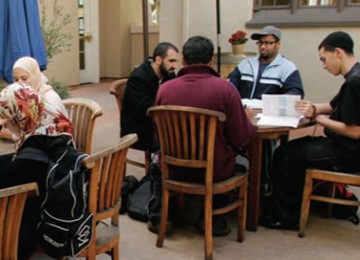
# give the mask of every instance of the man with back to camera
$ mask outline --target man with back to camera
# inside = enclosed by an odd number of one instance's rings
[[[156,151],[158,147],[157,143],[154,139],[154,134],[153,123],[151,117],[147,116],[146,112],[148,108],[154,105],[155,98],[159,87],[159,84],[175,77],[175,71],[179,56],[177,47],[168,42],[162,42],[157,45],[153,52],[153,56],[146,60],[138,67],[133,70],[129,77],[124,95],[122,112],[121,115],[121,137],[131,133],[137,133],[139,139],[132,147],[142,150]]]
[[[207,38],[200,36],[195,36],[188,39],[184,45],[182,50],[184,67],[179,72],[177,78],[163,84],[160,87],[156,98],[155,105],[172,105],[187,106],[208,109],[222,112],[226,114],[226,122],[219,122],[219,127],[216,133],[214,161],[214,173],[213,178],[215,182],[224,180],[230,177],[235,170],[236,165],[235,160],[236,152],[240,147],[248,151],[250,144],[251,134],[255,131],[255,127],[248,118],[242,105],[239,94],[229,82],[220,78],[218,74],[212,68],[214,48],[213,43]],[[213,217],[213,236],[226,236],[230,231],[226,219],[221,215]],[[225,202],[220,198],[214,197],[214,208]],[[197,228],[202,229],[201,225],[198,223]],[[189,178],[194,177],[194,175],[189,174]]]
[[[280,229],[292,229],[297,230],[299,226],[299,219],[306,169],[311,168],[352,173],[360,171],[360,111],[358,107],[360,99],[360,64],[356,60],[353,53],[353,41],[348,33],[338,31],[330,34],[322,41],[318,47],[319,58],[324,69],[335,76],[343,76],[345,80],[336,95],[330,102],[313,104],[312,102],[304,100],[298,101],[296,106],[298,111],[308,118],[323,126],[325,136],[312,137],[308,136],[291,141],[277,148],[274,154],[273,166],[270,172],[273,180],[273,200],[277,206],[273,209],[279,209],[264,217],[260,223],[266,227]]]
[[[239,91],[241,98],[252,99],[261,99],[261,94],[287,94],[300,95],[303,99],[304,93],[300,74],[294,63],[282,56],[279,52],[281,44],[281,33],[280,29],[274,26],[269,25],[262,28],[260,32],[251,34],[251,39],[257,41],[259,56],[244,59],[227,77]],[[263,144],[262,169],[262,193],[266,195],[271,194],[271,188],[269,182],[268,168],[270,168],[273,151],[276,146],[275,141],[264,140]]]

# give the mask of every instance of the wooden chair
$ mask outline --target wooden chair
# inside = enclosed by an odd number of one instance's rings
[[[201,195],[205,196],[204,203],[205,237],[204,245],[205,249],[205,259],[212,259],[213,249],[212,226],[212,216],[223,214],[237,208],[238,212],[237,222],[238,226],[237,240],[241,242],[244,240],[246,214],[247,188],[247,175],[243,175],[231,177],[224,181],[213,183],[213,172],[215,141],[215,137],[218,121],[225,121],[226,115],[220,112],[197,108],[177,106],[156,106],[148,109],[148,113],[153,116],[157,132],[160,142],[161,151],[162,187],[162,207],[160,229],[157,240],[156,246],[162,248],[166,230],[167,215],[169,203],[169,193],[180,193]],[[205,173],[203,183],[195,183],[175,180],[170,177],[170,166],[178,167],[203,169]],[[213,210],[212,205],[212,201],[213,195],[227,193],[235,189],[237,189],[236,200],[231,204],[219,209]]]
[[[117,103],[119,114],[119,116],[121,121],[122,104],[127,82],[127,78],[116,80],[115,81],[111,83],[109,92],[112,96],[113,94],[115,98]],[[150,166],[151,158],[151,153],[149,150],[145,151],[144,152],[144,163],[134,160],[127,158],[127,163],[131,165],[145,169],[145,173],[149,173],[148,172]],[[131,149],[141,151],[143,151],[138,149],[131,147]]]
[[[27,197],[30,196],[38,195],[38,187],[36,183],[29,183],[25,184],[2,189],[0,191],[0,255],[0,259],[18,259],[18,243],[20,226],[24,207]]]
[[[96,255],[107,253],[111,255],[112,259],[119,259],[119,242],[120,236],[118,224],[119,224],[119,218],[121,187],[125,171],[125,165],[128,148],[137,141],[137,134],[131,134],[123,137],[117,145],[89,156],[83,162],[86,167],[91,169],[89,187],[89,209],[94,215],[92,224],[93,236],[89,246],[77,256],[89,259],[95,259]]]
[[[300,218],[300,228],[298,234],[299,237],[305,237],[305,230],[309,214],[311,200],[320,201],[335,204],[345,205],[360,206],[360,202],[356,201],[345,200],[334,198],[335,192],[335,183],[347,184],[348,185],[360,186],[360,175],[337,172],[328,171],[315,169],[308,169],[306,173],[302,204]],[[321,183],[326,182],[326,184],[330,184],[330,191],[327,196],[313,195],[314,187],[314,182]],[[332,207],[330,206],[328,209],[328,216],[331,217],[331,211]]]
[[[92,144],[94,127],[96,118],[102,115],[102,110],[99,104],[92,100],[85,98],[80,98],[77,97],[73,98],[64,99],[63,102],[68,111],[70,120],[71,120],[73,127],[73,135],[77,149],[90,155],[92,151]]]

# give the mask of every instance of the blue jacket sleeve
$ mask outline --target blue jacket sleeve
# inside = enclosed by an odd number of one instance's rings
[[[239,93],[240,93],[240,91],[241,83],[240,85],[241,79],[241,74],[237,66],[236,66],[232,72],[228,75],[228,80],[235,86]]]
[[[303,97],[304,99],[304,92],[302,82],[299,71],[297,70],[296,69],[293,73],[292,72],[283,84],[284,94],[300,95],[302,99]]]

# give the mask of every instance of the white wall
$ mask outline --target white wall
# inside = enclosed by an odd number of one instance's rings
[[[55,56],[48,64],[48,66],[44,73],[49,79],[53,78],[57,81],[59,81],[68,85],[73,85],[78,84],[80,79],[79,68],[79,56],[78,51],[79,47],[78,40],[78,8],[77,1],[58,1],[59,6],[63,7],[63,15],[69,14],[72,16],[71,21],[67,26],[62,28],[62,33],[74,35],[70,42],[71,46],[70,46],[69,50],[64,49],[60,54]],[[52,5],[55,1],[46,1],[47,9],[48,20],[51,20],[52,10]],[[41,8],[39,3],[40,10]]]
[[[327,102],[338,92],[340,85],[343,80],[341,76],[335,77],[323,70],[317,54],[317,47],[323,38],[330,33],[337,30],[342,30],[347,32],[353,37],[355,44],[354,52],[356,56],[360,51],[359,47],[360,41],[360,29],[355,27],[340,27],[336,28],[332,27],[319,27],[317,28],[281,28],[283,37],[282,42],[281,53],[294,62],[299,68],[303,81],[305,92],[305,98],[317,102]],[[217,43],[215,1],[203,0],[198,0],[194,1],[186,0],[181,1],[175,0],[162,0],[160,8],[160,41],[166,40],[175,44],[181,49],[183,44],[189,36],[200,35],[206,36],[212,40],[216,49]],[[254,29],[246,28],[245,23],[251,19],[252,13],[253,0],[221,0],[221,33],[219,41],[222,52],[229,52],[231,47],[227,40],[234,31],[241,29],[247,31],[249,35],[260,29]],[[258,51],[254,41],[249,40],[246,46],[246,51]]]

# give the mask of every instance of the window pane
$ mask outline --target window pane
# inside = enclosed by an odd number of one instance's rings
[[[332,6],[337,5],[337,1],[339,0],[302,0],[301,3],[302,6]]]
[[[262,0],[260,5],[265,6],[271,6],[275,4],[275,0]]]
[[[284,5],[288,6],[290,4],[290,0],[261,0],[260,2],[260,6],[279,6]]]
[[[276,5],[290,5],[290,0],[277,0],[276,3]]]

